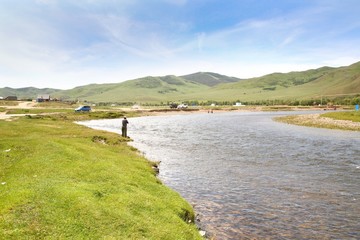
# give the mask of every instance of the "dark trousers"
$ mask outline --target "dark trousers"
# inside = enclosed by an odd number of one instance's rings
[[[127,127],[123,126],[122,129],[122,137],[127,137]]]

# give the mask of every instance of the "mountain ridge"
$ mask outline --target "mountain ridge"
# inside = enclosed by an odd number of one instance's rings
[[[39,94],[49,94],[54,97],[66,100],[74,100],[100,102],[155,102],[178,101],[189,101],[193,100],[202,101],[210,100],[225,101],[233,101],[237,100],[248,101],[279,99],[295,99],[314,98],[322,95],[360,93],[360,61],[348,66],[333,68],[335,67],[324,67],[302,71],[295,71],[287,73],[272,73],[260,77],[245,79],[236,78],[211,72],[199,72],[191,74],[179,76],[172,75],[160,76],[149,76],[125,81],[118,83],[92,84],[77,87],[67,90],[63,90],[47,88],[39,89],[32,87],[15,89],[9,88],[0,88],[0,96],[4,97],[12,95],[15,95],[23,99],[34,98]]]
[[[225,83],[236,82],[242,80],[242,79],[219,74],[218,73],[208,72],[199,72],[195,73],[186,75],[180,76],[181,77],[185,79],[190,81],[194,81],[211,87],[212,86],[214,86],[218,84]]]

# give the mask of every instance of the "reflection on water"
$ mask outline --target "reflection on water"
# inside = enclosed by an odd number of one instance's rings
[[[130,143],[143,152],[147,158],[161,162],[159,176],[165,184],[176,190],[193,205],[200,218],[200,225],[215,235],[219,239],[360,239],[360,133],[343,131],[310,128],[288,125],[272,121],[271,117],[290,113],[223,113],[221,114],[201,114],[174,116],[133,118],[129,120],[129,134],[134,141]],[[119,132],[119,120],[87,121],[88,126]]]

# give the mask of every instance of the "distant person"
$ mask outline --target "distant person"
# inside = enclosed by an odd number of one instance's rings
[[[126,117],[124,117],[124,119],[122,121],[122,137],[127,137],[127,124],[129,124],[129,123]]]

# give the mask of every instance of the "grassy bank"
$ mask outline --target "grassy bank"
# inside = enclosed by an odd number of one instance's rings
[[[345,130],[360,131],[360,111],[350,111],[348,112],[331,112],[323,114],[296,115],[292,116],[278,117],[274,120],[278,121],[286,123],[304,126],[324,128]]]
[[[134,148],[128,146],[124,139],[115,134],[91,129],[72,123],[71,118],[85,115],[60,115],[45,117],[30,116],[11,121],[0,121],[1,138],[0,143],[0,239],[63,239],[67,238],[76,239],[201,239],[194,224],[189,224],[189,221],[193,222],[194,214],[190,205],[175,192],[160,183],[153,171],[149,162],[138,154]]]
[[[345,120],[355,122],[360,122],[360,112],[358,111],[351,111],[349,112],[331,112],[323,114],[320,116],[331,118],[337,120]]]

